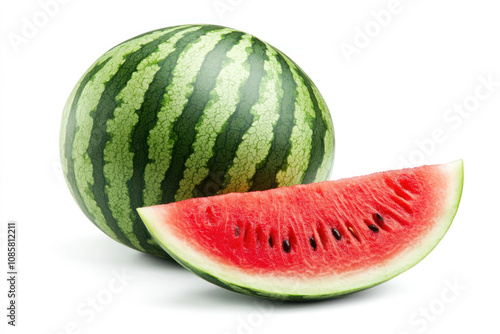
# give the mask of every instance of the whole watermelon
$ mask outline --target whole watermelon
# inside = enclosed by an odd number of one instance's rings
[[[167,257],[166,253],[153,241],[137,213],[135,208],[197,197],[232,192],[243,192],[322,181],[328,178],[333,163],[334,137],[332,122],[326,103],[309,77],[282,52],[253,36],[237,30],[215,25],[183,25],[152,31],[126,41],[109,50],[88,69],[71,93],[64,110],[60,135],[60,149],[63,170],[72,195],[87,217],[106,234],[125,245],[144,252]]]

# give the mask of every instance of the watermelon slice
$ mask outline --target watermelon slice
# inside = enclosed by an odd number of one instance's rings
[[[461,160],[453,163],[382,172],[369,175],[248,193],[234,193],[204,198],[196,198],[169,204],[137,209],[140,215],[152,235],[171,256],[188,269],[210,282],[238,292],[270,298],[295,300],[320,299],[345,294],[377,285],[405,271],[419,262],[434,248],[447,231],[456,213],[462,193],[463,177],[463,164]]]

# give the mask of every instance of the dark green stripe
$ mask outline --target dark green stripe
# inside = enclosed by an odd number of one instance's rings
[[[222,29],[226,28],[222,26],[211,25],[191,24],[187,25],[181,25],[173,26],[165,28],[162,28],[144,33],[141,34],[124,41],[113,48],[115,48],[128,42],[159,31],[174,29],[177,31],[186,30],[184,29],[199,27],[210,27],[218,29]]]
[[[210,98],[210,93],[215,86],[217,77],[224,63],[228,59],[226,54],[233,46],[237,44],[244,34],[240,32],[232,32],[225,35],[221,41],[217,43],[214,49],[208,53],[204,60],[199,73],[193,85],[194,89],[181,115],[178,117],[173,126],[173,132],[175,141],[172,152],[171,164],[165,174],[165,177],[161,185],[163,190],[162,199],[163,203],[169,203],[175,201],[175,195],[179,187],[179,184],[182,179],[186,161],[193,151],[193,146],[196,136],[196,125],[203,114],[205,108]]]
[[[89,211],[84,201],[77,184],[74,166],[74,161],[72,156],[74,140],[78,131],[76,116],[78,103],[84,89],[89,82],[107,63],[112,58],[108,58],[95,66],[86,74],[79,85],[72,102],[67,120],[62,120],[67,122],[64,146],[64,156],[67,162],[66,179],[68,184],[71,189],[76,201],[86,216],[93,222],[95,218]],[[94,224],[99,227],[95,222]]]
[[[282,74],[282,86],[283,94],[280,106],[280,115],[276,124],[273,130],[273,138],[269,152],[265,160],[258,165],[252,181],[250,191],[263,190],[278,187],[276,176],[279,171],[285,169],[287,164],[287,158],[291,150],[291,144],[290,139],[294,123],[295,102],[296,96],[296,84],[291,71],[287,63],[280,52],[277,52],[276,57],[281,66]]]
[[[218,134],[213,148],[214,154],[209,160],[207,164],[209,171],[208,176],[200,183],[195,188],[195,196],[199,197],[206,196],[215,195],[224,185],[229,183],[228,179],[222,180],[223,177],[229,177],[227,172],[231,165],[244,135],[251,126],[254,118],[250,111],[253,105],[258,102],[260,96],[259,89],[262,79],[266,73],[264,69],[264,63],[268,58],[266,54],[266,46],[258,39],[252,37],[252,52],[249,56],[247,62],[250,67],[249,79],[241,86],[239,92],[240,98],[235,111],[227,120],[222,129],[220,134]]]
[[[221,29],[219,26],[204,26],[203,28],[186,34],[175,43],[174,49],[165,59],[158,63],[159,69],[144,96],[144,102],[141,107],[137,112],[139,119],[132,132],[132,137],[131,150],[133,153],[133,174],[131,178],[127,183],[130,195],[130,206],[134,209],[132,213],[134,223],[133,228],[134,234],[138,236],[139,241],[144,248],[148,249],[149,244],[145,241],[149,235],[147,230],[140,218],[135,209],[144,206],[143,191],[145,184],[144,174],[148,163],[149,152],[149,148],[147,140],[150,132],[156,125],[158,120],[158,114],[161,109],[166,89],[172,82],[173,78],[172,74],[182,51],[190,44],[196,41],[202,36],[211,31]]]
[[[325,146],[324,141],[328,126],[323,118],[323,114],[313,89],[313,84],[310,78],[296,65],[297,71],[302,78],[304,83],[307,88],[309,94],[314,107],[315,115],[312,127],[312,140],[310,157],[308,166],[303,178],[302,183],[311,183],[315,181],[317,173],[323,161],[325,154]]]
[[[124,62],[113,77],[107,82],[96,109],[89,114],[93,119],[93,126],[91,131],[90,142],[87,152],[92,162],[94,183],[91,187],[95,200],[103,215],[107,224],[116,235],[119,241],[129,246],[133,247],[120,228],[109,207],[109,200],[107,195],[105,189],[107,183],[104,174],[104,149],[108,141],[111,137],[106,130],[108,120],[114,118],[113,114],[115,110],[119,105],[117,101],[117,96],[124,88],[139,64],[145,58],[157,50],[159,45],[167,41],[170,37],[179,32],[179,29],[164,35],[157,39],[145,44],[138,50],[127,55]]]

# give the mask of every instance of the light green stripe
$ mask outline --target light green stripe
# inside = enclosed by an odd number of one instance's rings
[[[286,57],[284,57],[292,73],[296,86],[296,97],[294,119],[295,123],[290,137],[291,147],[290,153],[287,158],[287,168],[283,171],[278,172],[276,178],[279,187],[292,185],[301,183],[309,162],[309,158],[311,153],[312,143],[312,122],[315,116],[313,103],[310,96],[307,88],[304,83],[304,79],[299,74],[295,65]]]
[[[180,182],[179,190],[175,196],[175,200],[177,201],[193,197],[194,188],[208,176],[209,170],[206,165],[213,154],[213,149],[217,137],[226,121],[235,110],[240,98],[239,90],[241,85],[249,78],[249,66],[245,63],[251,51],[251,35],[245,35],[240,42],[231,49],[226,55],[228,62],[224,66],[218,76],[216,86],[210,95],[210,100],[207,105],[203,115],[196,127],[197,132],[195,141],[193,144],[193,152],[186,162],[183,178]],[[219,175],[214,177],[215,181],[222,182],[222,177]]]
[[[133,231],[132,211],[127,183],[133,175],[133,154],[130,148],[132,132],[139,119],[137,112],[141,107],[146,92],[159,69],[158,62],[164,59],[174,50],[175,43],[189,30],[186,30],[180,33],[176,34],[165,43],[160,45],[156,51],[142,61],[139,65],[124,89],[117,95],[117,103],[119,107],[114,110],[113,117],[107,121],[106,129],[111,138],[107,143],[103,153],[105,162],[104,173],[107,183],[105,187],[109,202],[109,207],[121,230],[134,247],[142,249],[139,241]]]
[[[273,128],[279,118],[280,106],[280,101],[283,95],[281,80],[281,67],[276,57],[276,52],[273,48],[267,47],[266,53],[269,59],[264,62],[264,68],[266,75],[262,80],[259,87],[260,95],[258,102],[251,108],[250,112],[254,117],[253,123],[246,133],[242,136],[242,141],[237,150],[233,163],[228,172],[230,178],[230,182],[220,193],[248,191],[251,186],[250,182],[256,171],[257,165],[261,163],[267,157],[273,138]]]
[[[334,154],[334,130],[332,120],[327,106],[325,101],[321,95],[317,87],[313,83],[312,87],[320,108],[322,112],[322,116],[325,122],[326,126],[326,132],[324,136],[324,152],[323,160],[316,174],[315,182],[318,182],[329,179],[331,171],[332,165],[332,161]]]
[[[96,63],[97,64],[110,57],[112,57],[103,68],[95,76],[83,90],[82,96],[86,96],[78,104],[76,112],[77,131],[73,145],[72,157],[74,161],[75,174],[79,176],[76,181],[83,200],[90,214],[95,218],[95,222],[104,232],[112,237],[116,236],[107,225],[104,217],[94,198],[91,187],[94,183],[93,176],[93,167],[89,156],[87,153],[93,121],[91,114],[96,108],[106,84],[110,79],[118,70],[125,60],[126,55],[139,49],[142,45],[151,41],[168,32],[164,30],[155,32],[130,41],[119,46],[109,51],[100,58]]]
[[[70,114],[72,105],[76,94],[82,81],[86,76],[92,69],[92,66],[83,74],[79,82],[75,86],[72,91],[64,107],[61,125],[59,141],[60,145],[60,157],[62,170],[67,174],[68,168],[68,161],[66,158],[65,150],[66,136],[69,114]],[[74,199],[78,197],[74,194],[73,187],[69,185],[69,189]]]
[[[216,44],[221,40],[223,35],[233,31],[230,29],[224,29],[214,32],[210,32],[202,36],[198,42],[190,45],[183,51],[173,72],[173,79],[172,84],[167,87],[162,109],[158,112],[158,118],[156,126],[151,130],[148,138],[149,154],[150,163],[145,167],[145,173],[144,202],[145,206],[157,204],[161,202],[162,194],[161,183],[170,164],[172,149],[176,139],[171,137],[172,126],[175,121],[181,114],[187,102],[189,97],[193,92],[193,84],[203,62],[204,58],[210,51],[214,49]]]

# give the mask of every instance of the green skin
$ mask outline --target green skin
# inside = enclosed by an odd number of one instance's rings
[[[152,31],[124,42],[108,51],[92,65],[75,87],[65,106],[60,135],[61,163],[71,193],[86,216],[105,233],[122,244],[141,251],[163,257],[168,256],[152,239],[136,213],[135,208],[236,191],[241,192],[266,189],[327,180],[332,169],[335,142],[331,117],[325,102],[309,77],[291,60],[278,50],[253,36],[233,29],[211,25],[186,25]]]
[[[337,297],[369,288],[382,283],[380,282],[357,289],[321,295],[290,295],[278,294],[242,286],[222,280],[206,272],[202,271],[186,262],[181,259],[165,247],[160,240],[154,238],[171,257],[185,268],[207,281],[225,289],[243,294],[266,299],[301,302],[319,300]],[[391,277],[386,280],[389,280]]]
[[[397,268],[380,280],[366,282],[366,285],[358,286],[354,288],[340,291],[332,291],[329,293],[312,295],[298,294],[288,294],[278,293],[271,291],[265,291],[247,286],[240,285],[236,282],[231,282],[215,276],[187,262],[169,249],[162,240],[157,237],[150,226],[154,224],[144,215],[139,210],[139,214],[144,222],[149,231],[158,244],[174,259],[184,267],[200,277],[214,284],[226,289],[247,295],[274,300],[297,301],[311,301],[337,297],[373,287],[389,280],[409,269],[414,266],[426,257],[437,245],[447,232],[457,212],[461,198],[463,186],[463,164],[460,162],[453,179],[454,183],[454,193],[450,195],[451,200],[449,206],[446,211],[440,219],[440,225],[447,227],[438,235],[434,236],[433,242],[424,248],[420,248],[420,252],[416,258],[412,258],[401,266]],[[298,284],[308,284],[306,282]]]

